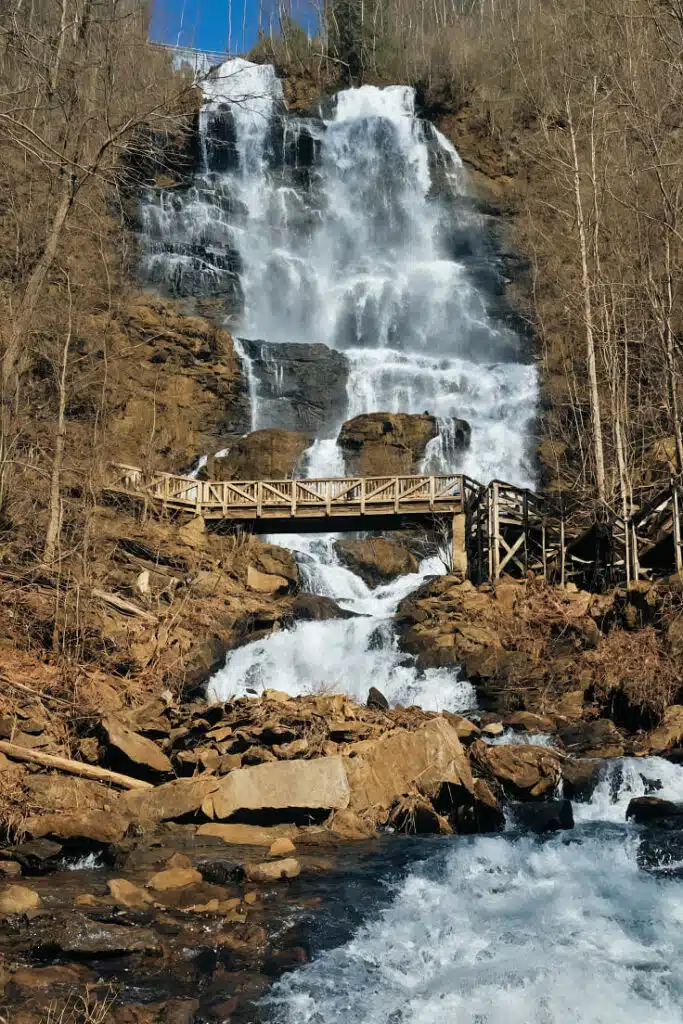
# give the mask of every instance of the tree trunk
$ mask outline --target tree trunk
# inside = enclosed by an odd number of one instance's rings
[[[580,169],[570,102],[567,97],[566,109],[572,154],[575,208],[581,265],[588,377],[589,383],[589,396],[593,429],[593,442],[596,471],[596,481],[598,497],[604,503],[606,496],[603,439],[596,364],[596,358],[590,277],[588,262],[588,250],[581,192]]]
[[[59,387],[59,397],[58,418],[51,478],[49,505],[49,515],[44,548],[44,560],[49,566],[54,562],[61,525],[62,513],[60,492],[61,472],[65,440],[66,375],[69,350],[72,332],[72,298],[69,278],[67,274],[67,286],[69,302],[69,315],[67,331],[62,353]]]

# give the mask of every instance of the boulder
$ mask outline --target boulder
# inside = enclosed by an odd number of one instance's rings
[[[132,909],[144,909],[148,906],[153,903],[153,898],[143,889],[128,880],[121,878],[116,878],[108,880],[107,884],[109,891],[114,901],[117,905]]]
[[[512,803],[508,805],[516,824],[523,829],[538,834],[543,834],[556,831],[572,829],[574,825],[572,806],[568,799],[555,799],[530,803]]]
[[[683,803],[678,803],[651,796],[644,796],[631,799],[626,812],[626,820],[632,820],[638,824],[653,824],[659,827],[679,829],[683,829]]]
[[[414,555],[404,546],[384,537],[369,537],[362,539],[345,538],[335,541],[335,550],[342,563],[363,579],[369,587],[373,588],[389,582],[399,576],[417,572],[418,562]]]
[[[238,811],[307,810],[326,810],[343,809],[349,805],[350,793],[342,759],[338,757],[325,757],[312,760],[280,761],[237,770],[222,779],[216,791],[209,798],[212,807],[206,807],[207,815],[225,820]]]
[[[344,760],[350,789],[350,807],[358,812],[373,811],[377,820],[385,819],[389,810],[400,797],[416,791],[432,800],[447,783],[456,791],[472,795],[474,786],[470,765],[456,732],[444,718],[438,717],[427,722],[415,731],[400,730],[377,739],[358,742],[351,747],[354,756]]]
[[[24,823],[24,830],[35,839],[48,836],[66,840],[90,840],[98,843],[107,844],[117,843],[122,839],[129,825],[129,819],[118,813],[111,811],[104,813],[99,810],[75,810],[31,816]]]
[[[388,700],[380,690],[373,686],[369,690],[366,705],[369,708],[383,711],[388,710],[390,706]]]
[[[22,914],[40,907],[41,900],[37,892],[25,886],[17,885],[11,885],[0,892],[0,915]]]
[[[680,745],[683,738],[683,705],[671,705],[665,709],[660,725],[649,734],[647,741],[652,752],[659,753]]]
[[[300,863],[294,858],[288,858],[282,860],[245,865],[245,873],[248,880],[254,882],[269,882],[293,878],[299,875],[301,871]]]
[[[258,340],[240,339],[239,344],[249,361],[251,374],[258,380],[259,405],[265,420],[285,430],[302,431],[320,437],[330,437],[347,409],[347,384],[349,369],[348,360],[343,354],[322,344],[303,344],[291,343],[271,344]]]
[[[303,454],[310,445],[310,438],[304,434],[275,428],[269,428],[252,432],[238,439],[233,443],[225,457],[212,459],[207,467],[209,476],[219,480],[285,480],[296,476]]]
[[[500,722],[490,722],[487,724],[482,726],[481,733],[486,736],[495,738],[503,734],[504,730],[504,725]]]
[[[54,841],[43,838],[39,838],[23,842],[14,848],[14,855],[21,866],[30,873],[37,874],[50,872],[56,868],[63,851],[63,845]]]
[[[418,472],[429,441],[438,435],[438,423],[435,417],[427,414],[382,413],[378,412],[358,416],[344,423],[337,440],[344,456],[347,474],[353,476],[372,476],[409,475]]]
[[[247,570],[247,585],[250,589],[262,594],[273,594],[280,593],[286,590],[289,585],[287,579],[278,575],[267,574],[260,571],[250,564]]]
[[[257,569],[269,575],[278,575],[284,577],[293,587],[299,584],[299,572],[296,560],[291,551],[280,546],[261,542],[257,544],[252,539],[252,544],[249,550],[250,563]]]
[[[168,758],[153,741],[134,732],[115,719],[109,718],[103,720],[102,724],[110,749],[122,756],[133,766],[132,771],[136,766],[149,772],[164,774],[172,771],[172,767]]]
[[[561,779],[561,765],[559,759],[547,748],[530,745],[488,745],[477,739],[469,749],[473,763],[485,774],[494,777],[506,793],[526,799],[531,799],[545,796],[552,792]]]
[[[292,617],[294,621],[325,621],[333,619],[345,619],[356,617],[356,613],[347,609],[342,608],[335,600],[327,596],[305,593],[300,593],[295,598],[292,604]]]
[[[156,873],[150,879],[148,883],[149,888],[159,891],[166,891],[174,889],[184,888],[191,885],[200,884],[203,880],[200,872],[190,867],[172,867]]]

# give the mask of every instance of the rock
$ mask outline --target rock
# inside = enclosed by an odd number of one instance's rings
[[[176,851],[165,863],[165,869],[182,868],[191,868],[192,864],[190,859],[186,854]]]
[[[502,735],[504,731],[504,725],[500,722],[490,722],[482,727],[481,732],[484,735],[491,737],[496,737]]]
[[[423,797],[411,795],[400,799],[390,812],[389,823],[397,832],[407,834],[449,834],[453,831],[447,819],[438,814],[430,802]]]
[[[346,840],[362,840],[370,838],[377,838],[377,832],[375,820],[369,815],[364,816],[348,808],[335,812],[328,826],[333,835]]]
[[[171,868],[156,873],[152,876],[147,884],[151,888],[157,891],[166,891],[174,889],[183,888],[192,885],[198,884],[202,882],[202,876],[200,872],[192,868]]]
[[[284,857],[295,853],[296,849],[294,844],[289,838],[279,838],[274,841],[269,850],[269,856],[274,857]]]
[[[321,344],[305,344],[287,343],[269,344],[264,341],[241,339],[239,344],[250,361],[250,369],[258,381],[259,401],[265,420],[283,429],[307,432],[319,437],[331,436],[345,412],[347,405],[348,360],[342,353]]]
[[[252,565],[265,574],[283,576],[294,588],[299,582],[299,572],[297,563],[292,552],[280,546],[261,542],[257,545],[252,540],[252,545],[249,551],[250,560]]]
[[[476,738],[481,735],[481,730],[476,724],[468,719],[450,712],[443,712],[443,716],[455,730],[461,742],[467,743],[472,741]]]
[[[547,748],[529,745],[505,745],[491,746],[477,739],[469,749],[473,763],[485,774],[493,776],[507,793],[528,799],[541,797],[553,791],[561,777],[561,768],[559,759]]]
[[[190,779],[177,779],[150,790],[129,791],[122,796],[126,811],[134,820],[144,826],[153,824],[157,822],[183,818],[200,810],[203,802],[218,786],[218,779],[211,777],[200,777]]]
[[[64,988],[70,993],[80,990],[97,981],[97,975],[91,970],[83,966],[72,964],[62,964],[43,967],[28,967],[20,968],[12,973],[11,987],[19,992],[24,1000],[28,995],[38,992],[54,993],[57,989]]]
[[[226,457],[213,459],[208,468],[210,477],[221,480],[286,480],[301,474],[297,472],[300,467],[301,457],[310,445],[310,438],[304,434],[275,428],[268,428],[252,432],[236,440],[231,446]]]
[[[431,799],[438,793],[444,784],[450,784],[454,791],[473,793],[473,780],[469,763],[456,732],[444,719],[439,717],[431,720],[415,731],[400,730],[376,740],[361,741],[352,746],[354,756],[344,759],[351,795],[351,809],[361,812],[371,809],[376,816],[389,811],[397,799],[416,790]]]
[[[249,564],[247,571],[247,586],[251,589],[257,592],[267,594],[273,594],[285,591],[289,585],[287,580],[282,576],[263,573]]]
[[[333,619],[345,619],[356,617],[356,613],[342,607],[330,597],[306,593],[296,595],[292,605],[292,617],[294,621],[327,621]]]
[[[127,926],[107,923],[87,917],[82,914],[70,912],[66,917],[58,918],[56,922],[46,921],[43,927],[34,929],[31,936],[37,948],[43,950],[47,949],[76,956],[110,955],[120,953],[155,953],[161,950],[160,941],[151,930],[137,926]]]
[[[599,759],[567,759],[563,761],[562,767],[563,781],[563,793],[568,799],[587,803],[591,798],[599,782],[604,763]]]
[[[74,839],[84,839],[104,844],[111,844],[119,842],[125,834],[129,824],[129,820],[116,812],[110,811],[105,814],[101,810],[66,811],[29,817],[24,823],[25,832],[36,839],[47,836],[65,840]]]
[[[546,716],[524,711],[517,711],[507,717],[504,721],[503,725],[516,731],[523,731],[532,734],[553,734],[556,730],[556,726],[554,720]]]
[[[678,803],[651,796],[631,798],[626,813],[626,820],[632,820],[638,824],[655,824],[659,827],[683,829],[683,803]]]
[[[18,861],[8,860],[0,860],[0,875],[1,875],[7,878],[17,878],[22,876],[22,866]]]
[[[138,766],[155,773],[167,773],[172,771],[172,766],[168,758],[153,741],[142,736],[132,731],[115,719],[107,718],[102,723],[110,748],[122,755],[133,767]]]
[[[31,873],[42,873],[54,870],[63,851],[62,844],[42,838],[22,842],[14,848],[14,855],[22,866]]]
[[[389,709],[389,702],[382,692],[373,686],[369,689],[366,705],[368,708],[372,708],[383,711]]]
[[[222,886],[241,882],[244,877],[244,868],[242,864],[236,861],[223,858],[216,858],[201,861],[196,865],[206,883]]]
[[[111,879],[107,882],[109,891],[115,903],[121,906],[133,909],[143,909],[154,902],[152,897],[143,889],[128,880],[121,878]]]
[[[150,570],[145,569],[135,578],[134,589],[137,594],[144,597],[150,597],[152,592],[150,581]]]
[[[602,757],[606,758],[624,756],[624,744],[622,735],[610,719],[598,719],[591,722],[580,722],[560,727],[558,731],[560,738],[569,752],[588,758]]]
[[[11,885],[0,892],[0,915],[22,914],[40,907],[41,900],[39,894],[33,890],[27,887],[18,885]]]
[[[572,829],[574,825],[572,806],[568,799],[556,799],[546,801],[530,803],[515,803],[508,805],[517,825],[526,830],[538,834],[543,834],[556,831]]]
[[[278,759],[283,759],[287,760],[302,757],[309,751],[309,743],[307,739],[303,738],[284,744],[275,744],[272,748],[273,753],[277,756]]]
[[[399,576],[417,572],[418,562],[414,555],[404,546],[384,537],[371,537],[362,539],[345,538],[334,542],[335,550],[341,561],[352,571],[363,579],[369,587],[374,588],[390,581]]]
[[[296,827],[292,825],[278,825],[270,827],[238,824],[227,824],[210,822],[200,826],[197,831],[198,837],[215,837],[230,845],[253,845],[270,847],[275,839],[296,835]]]
[[[283,860],[246,865],[245,868],[246,877],[253,882],[268,882],[294,878],[300,874],[301,870],[299,862],[294,858],[288,858]]]
[[[349,788],[341,757],[324,757],[313,760],[280,761],[241,769],[231,773],[222,779],[217,790],[210,796],[214,816],[219,819],[226,819],[239,810],[260,810],[266,812],[274,810],[330,810],[348,807],[350,795]]]
[[[647,739],[650,749],[654,753],[660,753],[670,748],[679,746],[683,738],[683,705],[671,705],[665,709],[660,725],[650,733]]]
[[[348,475],[385,476],[417,473],[424,455],[427,443],[438,435],[438,421],[430,414],[376,413],[358,416],[344,423],[337,441],[344,455]],[[464,448],[469,443],[470,429],[468,423],[458,420],[455,435],[456,444]]]

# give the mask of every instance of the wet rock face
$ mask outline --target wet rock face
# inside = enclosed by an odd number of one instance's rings
[[[333,436],[343,418],[347,404],[348,360],[343,354],[321,344],[270,344],[264,341],[240,339],[239,345],[250,366],[244,366],[245,375],[249,371],[255,380],[257,393],[255,413],[258,422],[267,422],[284,430],[310,433],[322,438]]]
[[[343,453],[348,475],[374,476],[418,473],[428,442],[438,435],[438,423],[436,417],[429,414],[413,414],[377,412],[358,416],[344,423],[338,438],[338,443]],[[463,448],[469,443],[470,429],[466,421],[455,421],[460,425],[457,434]]]
[[[372,588],[379,586],[407,573],[417,572],[418,562],[414,555],[405,547],[383,537],[360,539],[342,539],[335,542],[335,550],[341,561]]]
[[[239,439],[232,445],[224,458],[213,458],[207,468],[207,476],[213,479],[226,480],[252,480],[265,479],[276,480],[289,479],[297,475],[303,454],[310,445],[310,437],[303,433],[273,428],[269,428],[252,432]]]

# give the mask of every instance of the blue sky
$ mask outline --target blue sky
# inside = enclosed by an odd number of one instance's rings
[[[277,30],[277,18],[272,15],[277,8],[276,0],[154,0],[150,36],[156,41],[189,46],[227,53],[231,36],[231,53],[239,53],[249,49],[257,39],[260,18],[264,31],[268,34],[270,23]],[[313,28],[313,20],[307,0],[293,0],[294,12],[300,22]]]

